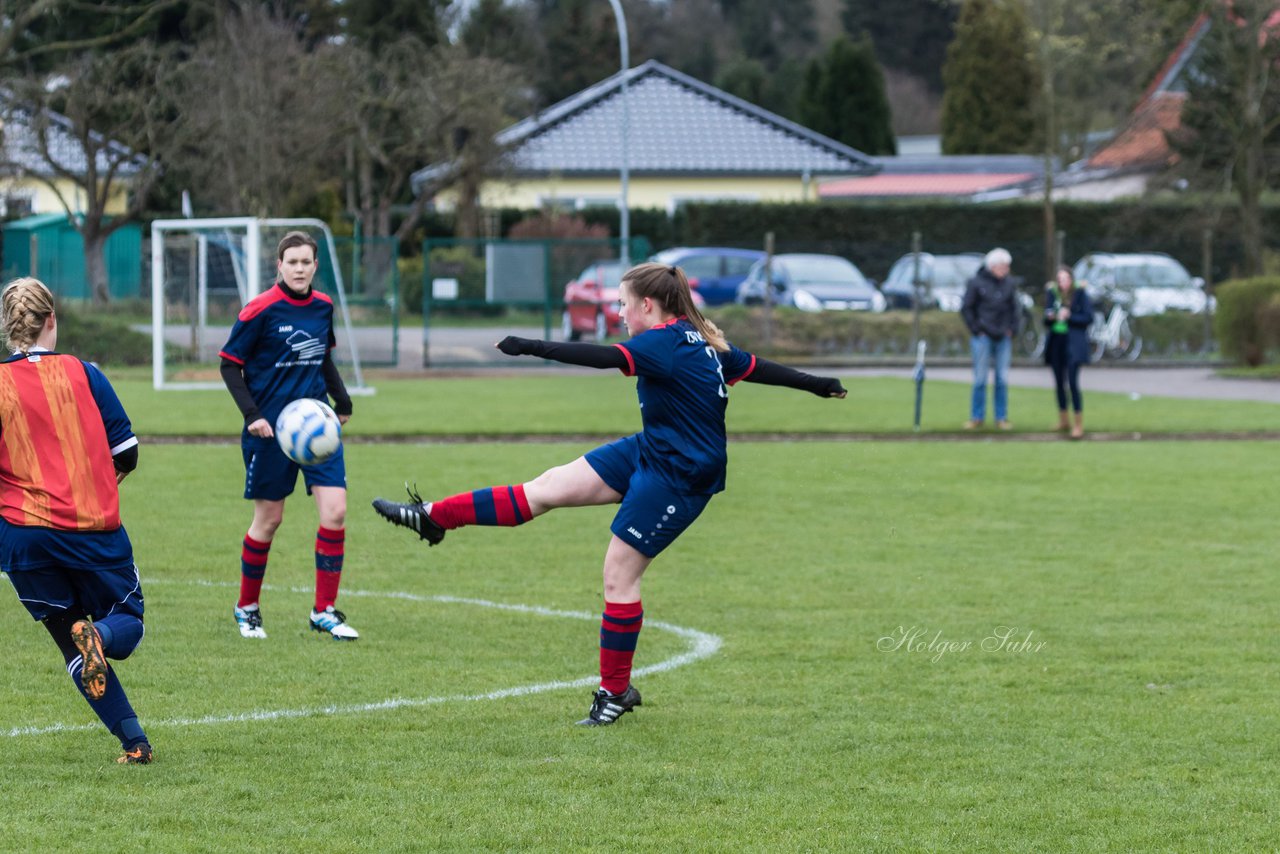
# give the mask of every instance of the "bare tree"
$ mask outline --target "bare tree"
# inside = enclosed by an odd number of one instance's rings
[[[1230,4],[1211,5],[1209,30],[1202,39],[1188,77],[1188,96],[1183,108],[1181,127],[1170,135],[1170,142],[1182,157],[1182,172],[1198,185],[1215,192],[1225,184],[1233,190],[1240,205],[1240,237],[1244,248],[1244,275],[1259,275],[1264,269],[1264,244],[1261,202],[1263,192],[1280,180],[1280,57],[1280,28],[1273,3],[1256,0],[1239,0]]]
[[[195,189],[195,202],[202,208],[227,213],[263,216],[284,214],[340,174],[345,131],[339,46],[323,43],[309,51],[295,23],[277,16],[260,3],[220,9],[214,37],[173,70],[166,83],[174,120],[165,143],[164,161]]]
[[[354,129],[350,160],[349,205],[356,211],[366,236],[392,235],[392,208],[409,198],[409,181],[414,171],[433,163],[446,164],[433,176],[428,187],[410,202],[393,234],[402,241],[414,230],[430,197],[448,187],[458,187],[461,199],[460,223],[469,220],[464,211],[472,207],[481,178],[503,154],[494,138],[500,129],[511,122],[523,89],[515,69],[495,59],[469,56],[462,47],[445,45],[429,49],[408,37],[373,55],[357,50],[348,55],[351,82],[346,123]]]
[[[86,55],[46,77],[33,76],[11,81],[10,95],[4,108],[6,132],[4,169],[15,175],[39,181],[52,189],[83,239],[86,272],[95,303],[107,303],[110,298],[103,250],[108,237],[122,226],[139,218],[150,190],[159,173],[159,165],[153,154],[162,119],[149,82],[155,79],[161,64],[159,53],[143,43],[103,56]],[[124,197],[123,210],[108,213]]]
[[[177,5],[184,0],[157,0],[135,3],[92,2],[88,0],[0,0],[0,66],[9,66],[39,57],[91,50],[118,45],[139,36],[157,16]],[[44,37],[40,30],[62,32],[61,23],[71,17],[77,21],[81,35]]]

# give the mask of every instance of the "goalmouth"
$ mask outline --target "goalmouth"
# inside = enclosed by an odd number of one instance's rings
[[[221,381],[175,381],[169,377],[174,367],[170,343],[188,349],[195,363],[214,361],[240,308],[263,291],[264,281],[269,288],[275,279],[275,246],[288,230],[309,231],[322,248],[315,283],[319,290],[332,295],[340,311],[335,321],[335,361],[349,374],[348,391],[352,394],[373,394],[374,388],[365,385],[338,254],[331,230],[322,220],[307,218],[285,218],[226,217],[155,220],[151,227],[151,251],[153,387],[158,390],[222,389]]]

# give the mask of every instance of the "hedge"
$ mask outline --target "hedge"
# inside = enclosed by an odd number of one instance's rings
[[[1258,277],[1222,283],[1217,289],[1218,304],[1215,319],[1215,330],[1224,355],[1233,361],[1256,367],[1266,361],[1269,353],[1280,345],[1280,277]]]
[[[84,360],[106,365],[150,365],[152,361],[152,340],[150,336],[133,330],[125,317],[107,313],[90,313],[85,309],[72,309],[65,303],[60,303],[56,310],[58,321],[58,350],[73,354]],[[184,352],[170,346],[170,356],[177,359],[190,358]]]
[[[860,356],[913,356],[913,320],[910,311],[890,311],[882,314],[836,311],[809,313],[787,308],[776,308],[773,313],[771,342],[766,346],[764,310],[758,307],[727,306],[708,310],[707,314],[738,347],[775,356],[809,358]],[[1205,355],[1211,347],[1203,315],[1169,311],[1162,315],[1133,319],[1135,331],[1145,339],[1142,352],[1145,358],[1173,358]],[[920,337],[927,342],[929,357],[966,357],[970,354],[969,334],[957,312],[927,311],[920,315]],[[1025,357],[1025,353],[1015,352],[1015,357]],[[1276,303],[1280,319],[1280,302]]]

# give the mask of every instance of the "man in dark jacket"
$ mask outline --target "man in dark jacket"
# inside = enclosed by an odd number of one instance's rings
[[[993,362],[995,373],[994,405],[997,428],[1004,430],[1013,429],[1008,417],[1007,385],[1014,336],[1018,330],[1020,315],[1016,283],[1010,275],[1012,255],[1004,248],[996,248],[986,254],[983,265],[967,284],[961,310],[962,317],[970,332],[974,372],[970,420],[964,425],[967,430],[983,426],[985,418],[987,376]]]

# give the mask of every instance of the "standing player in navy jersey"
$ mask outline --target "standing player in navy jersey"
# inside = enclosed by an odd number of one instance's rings
[[[72,356],[56,353],[57,325],[52,295],[37,279],[23,278],[7,283],[0,298],[0,314],[11,355],[0,364],[0,564],[31,616],[43,623],[64,656],[69,674],[95,713],[123,747],[120,763],[145,764],[152,761],[152,748],[108,659],[126,659],[142,641],[144,602],[129,538],[120,520],[118,483],[137,466],[137,442],[126,414],[107,378],[95,367]]]
[[[286,404],[301,397],[325,400],[327,391],[342,424],[348,421],[353,405],[330,354],[335,343],[332,299],[311,289],[317,266],[317,242],[308,235],[297,231],[288,233],[278,245],[278,279],[274,286],[244,306],[222,351],[221,375],[245,420],[241,441],[246,474],[244,498],[254,500],[254,517],[243,542],[240,597],[233,612],[243,638],[266,638],[259,600],[272,540],[282,521],[285,499],[295,490],[299,466],[284,455],[274,436],[273,425]],[[301,467],[307,492],[314,496],[320,518],[315,543],[316,589],[310,627],[340,640],[356,640],[359,635],[335,606],[344,558],[346,499],[345,464],[342,450],[322,463]]]
[[[846,397],[846,391],[837,379],[811,376],[755,357],[728,344],[720,331],[695,308],[686,276],[678,267],[644,263],[625,273],[620,288],[622,318],[633,338],[617,345],[572,344],[507,337],[496,346],[508,355],[532,355],[576,365],[618,369],[637,379],[643,431],[596,449],[566,465],[549,470],[528,483],[483,489],[425,504],[412,492],[409,505],[375,499],[374,509],[390,522],[413,529],[432,546],[442,540],[446,531],[469,524],[517,526],[554,508],[622,503],[613,523],[603,568],[605,605],[600,635],[601,684],[583,725],[607,725],[642,702],[639,692],[630,683],[632,661],[643,619],[639,582],[651,561],[696,519],[714,494],[724,489],[727,458],[725,420],[729,386],[743,380],[806,390],[822,397]]]

